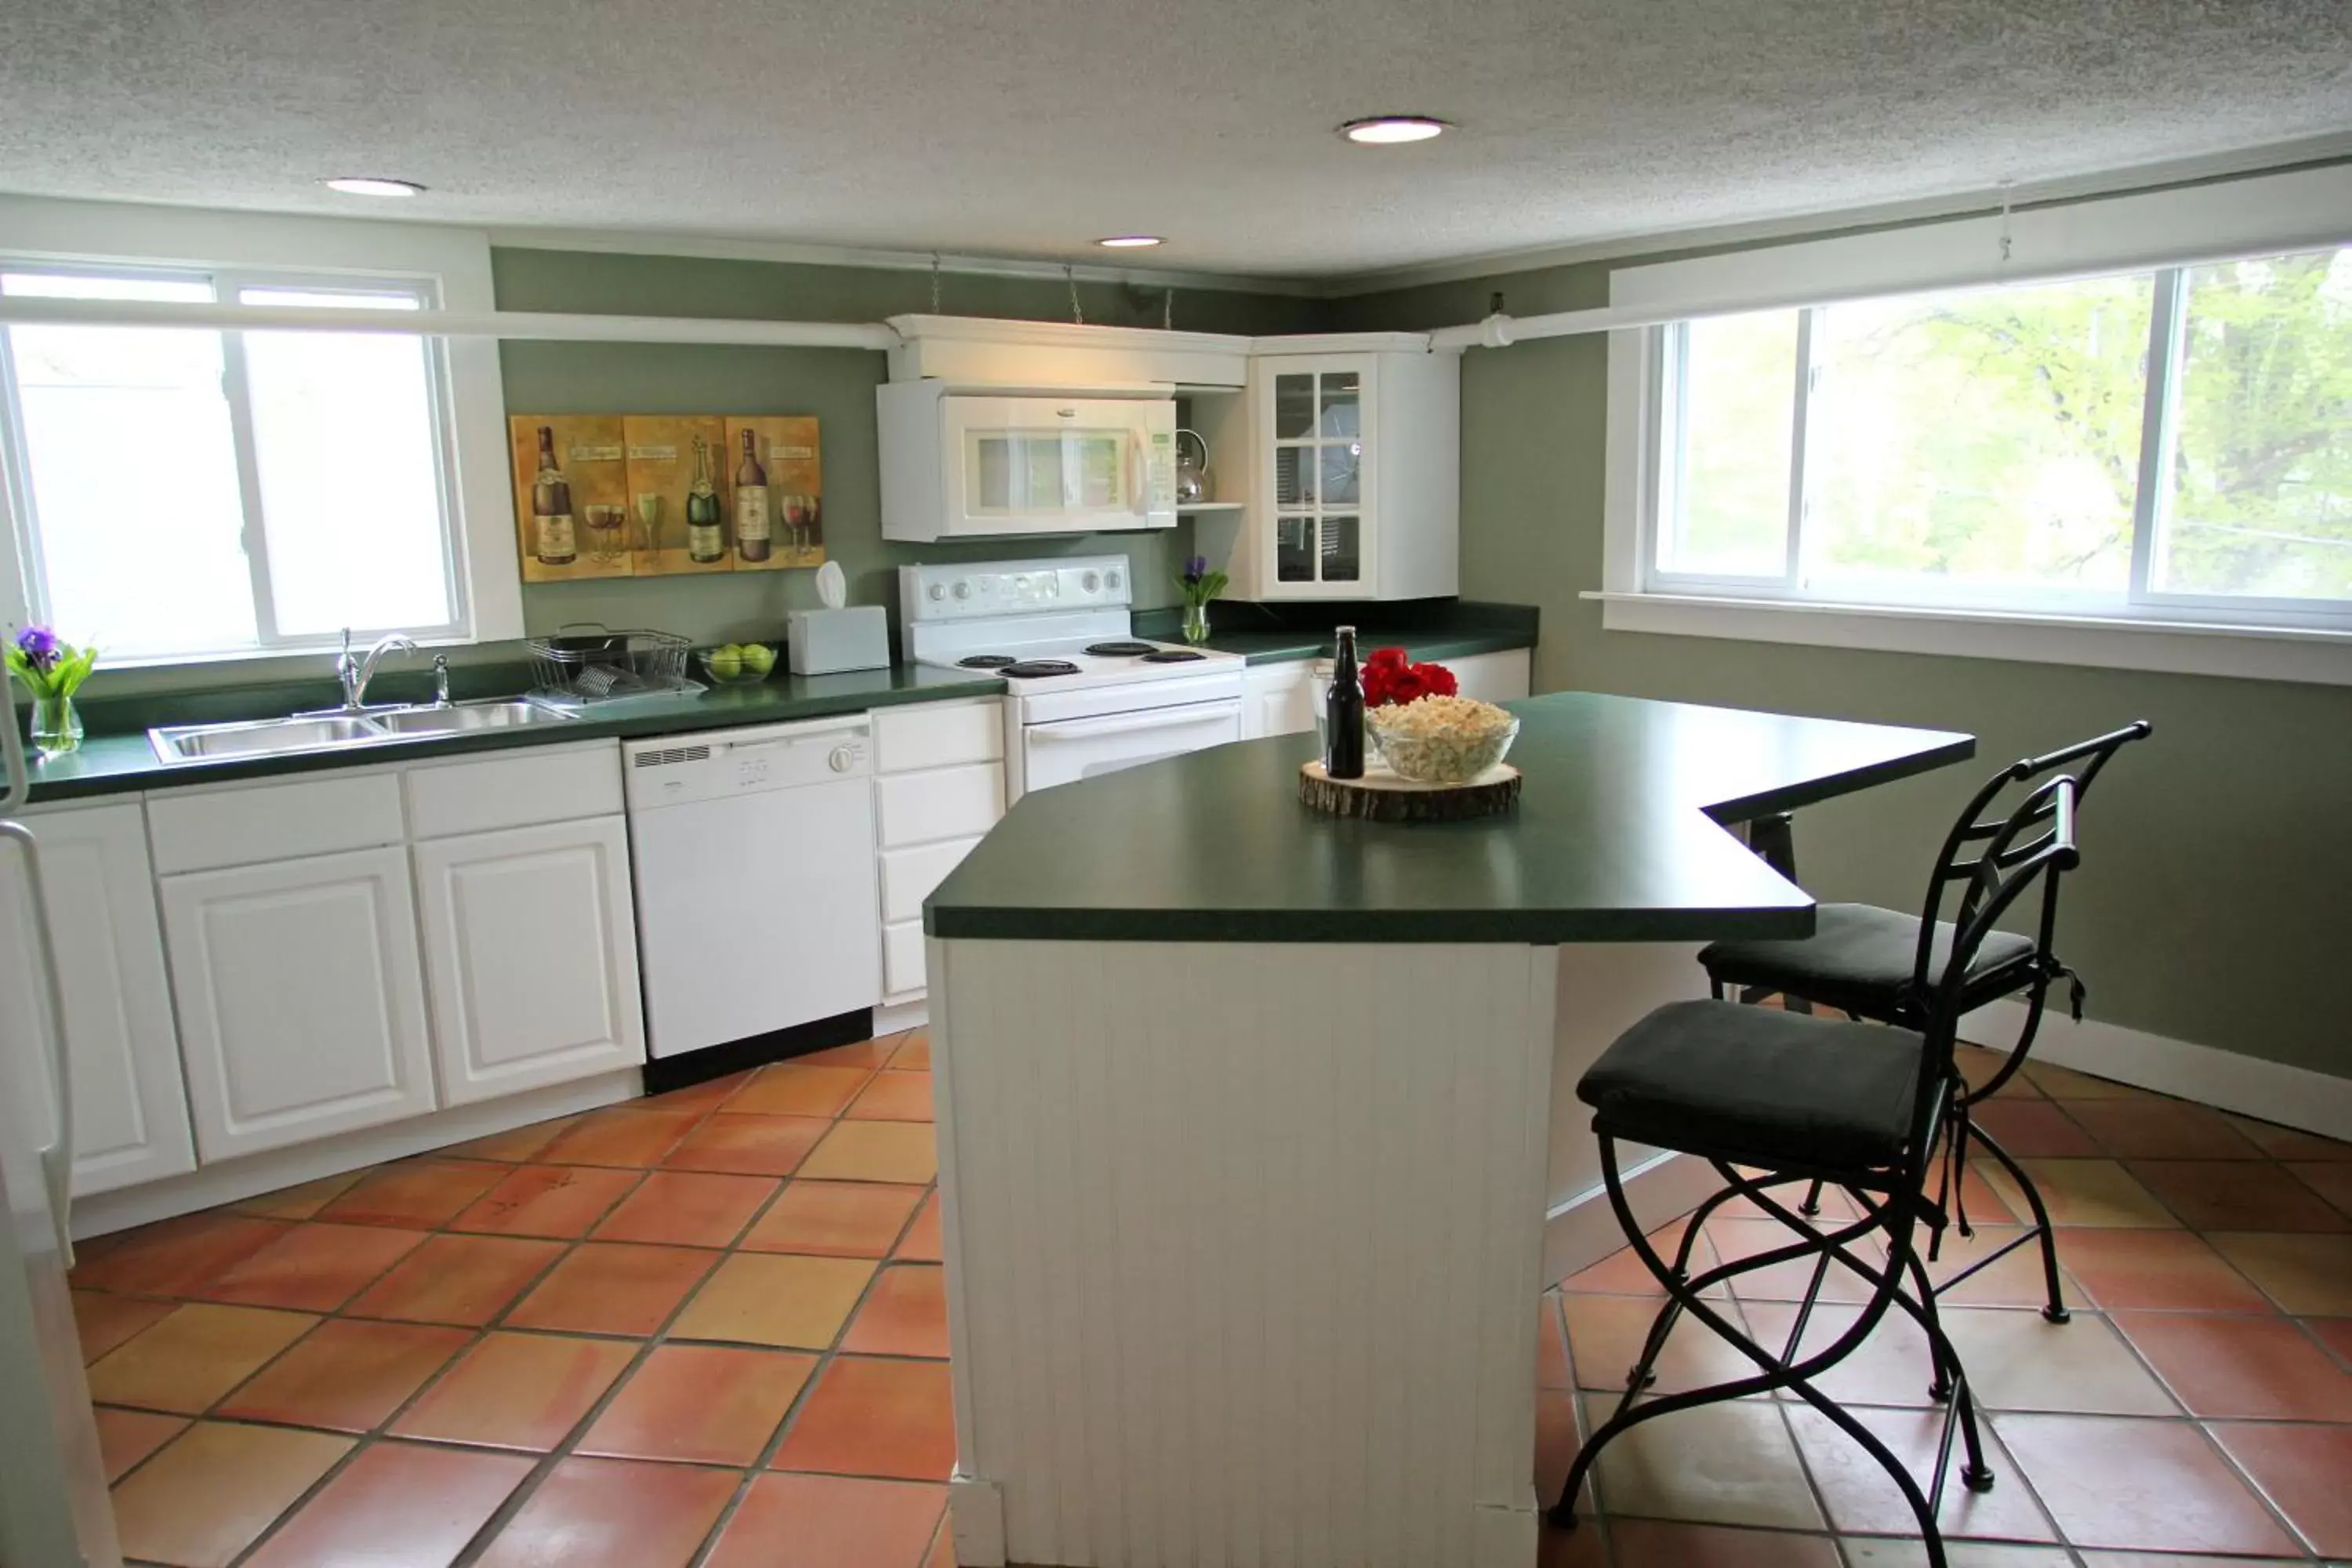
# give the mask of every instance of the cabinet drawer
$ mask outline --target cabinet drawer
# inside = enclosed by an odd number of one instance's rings
[[[276,784],[152,795],[146,806],[155,871],[165,874],[274,861],[397,843],[404,837],[399,780],[392,772],[370,772]]]
[[[421,764],[404,772],[404,784],[412,837],[424,839],[621,814],[624,806],[618,742],[608,741],[578,745],[534,748],[482,759]]]
[[[981,835],[1004,814],[1003,770],[1000,764],[991,763],[880,777],[877,782],[879,844],[885,848]]]
[[[1003,750],[1003,707],[998,700],[985,701],[880,709],[874,711],[877,771],[887,773],[999,759]]]
[[[882,891],[882,919],[892,922],[919,919],[922,901],[980,840],[976,837],[964,837],[945,842],[883,851],[880,856]]]
[[[886,994],[895,997],[923,990],[927,983],[925,969],[925,937],[919,919],[884,926],[884,962]]]

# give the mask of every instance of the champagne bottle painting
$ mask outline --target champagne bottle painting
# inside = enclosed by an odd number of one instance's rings
[[[524,581],[536,583],[601,577],[811,568],[824,563],[818,420],[803,416],[518,416],[509,420],[517,514]]]

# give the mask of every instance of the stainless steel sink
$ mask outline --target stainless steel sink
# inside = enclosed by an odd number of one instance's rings
[[[362,715],[299,715],[286,719],[151,729],[150,742],[160,759],[168,763],[348,750],[488,730],[568,721],[577,714],[520,698],[430,707],[380,710]]]
[[[389,738],[386,732],[365,718],[318,717],[154,729],[149,734],[159,757],[167,762],[310,752],[383,742]]]
[[[578,716],[574,713],[522,699],[467,702],[442,708],[422,708],[394,710],[373,716],[375,721],[396,737],[438,735],[567,721]]]

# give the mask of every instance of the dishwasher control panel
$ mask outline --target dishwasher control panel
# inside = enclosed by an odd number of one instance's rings
[[[824,720],[794,724],[754,727],[630,742],[625,748],[626,799],[635,809],[866,778],[873,773],[870,723],[862,713],[853,721]]]

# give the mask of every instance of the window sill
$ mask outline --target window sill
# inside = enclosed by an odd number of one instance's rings
[[[2227,626],[2179,621],[1733,598],[1705,595],[1589,591],[1580,596],[1601,602],[1603,629],[1949,657],[1990,658],[2243,679],[2352,686],[2352,632],[2301,627]]]

